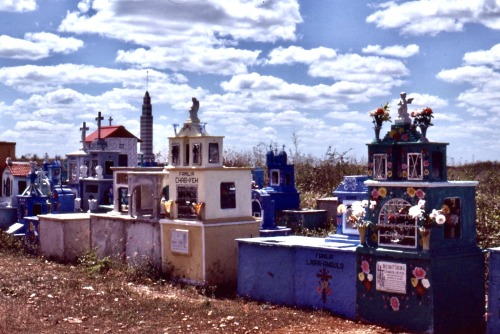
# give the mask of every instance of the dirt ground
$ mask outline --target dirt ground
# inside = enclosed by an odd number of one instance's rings
[[[89,266],[60,264],[37,257],[0,252],[0,333],[215,333],[343,333],[396,333],[378,326],[355,322],[337,317],[327,312],[285,307],[241,299],[233,294],[221,294],[211,290],[173,284],[165,280],[152,280],[119,268],[112,268],[103,273],[90,275]]]

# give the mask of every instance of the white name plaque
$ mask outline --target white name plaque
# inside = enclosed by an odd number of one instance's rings
[[[171,251],[177,253],[185,254],[189,254],[189,230],[177,229],[172,229],[171,232]]]
[[[376,290],[394,293],[406,294],[406,264],[402,263],[387,262],[381,261],[376,263]]]

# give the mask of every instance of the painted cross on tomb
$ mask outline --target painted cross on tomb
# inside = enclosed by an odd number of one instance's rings
[[[318,293],[321,293],[323,303],[326,303],[326,296],[332,294],[332,291],[330,287],[330,281],[333,277],[326,269],[326,268],[321,269],[316,275],[320,280],[318,281],[319,285],[316,289]]]

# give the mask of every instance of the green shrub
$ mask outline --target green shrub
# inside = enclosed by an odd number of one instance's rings
[[[87,271],[90,276],[94,276],[108,272],[112,267],[112,261],[110,257],[98,258],[96,249],[90,250],[84,255],[78,259],[78,263],[84,267]]]

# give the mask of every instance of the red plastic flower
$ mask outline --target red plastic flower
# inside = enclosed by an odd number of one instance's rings
[[[423,199],[425,196],[425,192],[421,189],[416,190],[416,194],[415,192],[416,196],[420,199]]]
[[[394,312],[395,311],[399,311],[400,303],[397,297],[391,297],[390,300],[390,304]]]
[[[412,272],[413,275],[418,279],[422,279],[426,277],[426,272],[423,268],[419,267],[415,267]]]
[[[364,260],[361,263],[361,268],[363,272],[363,273],[368,274],[370,273],[370,269],[368,261]]]

